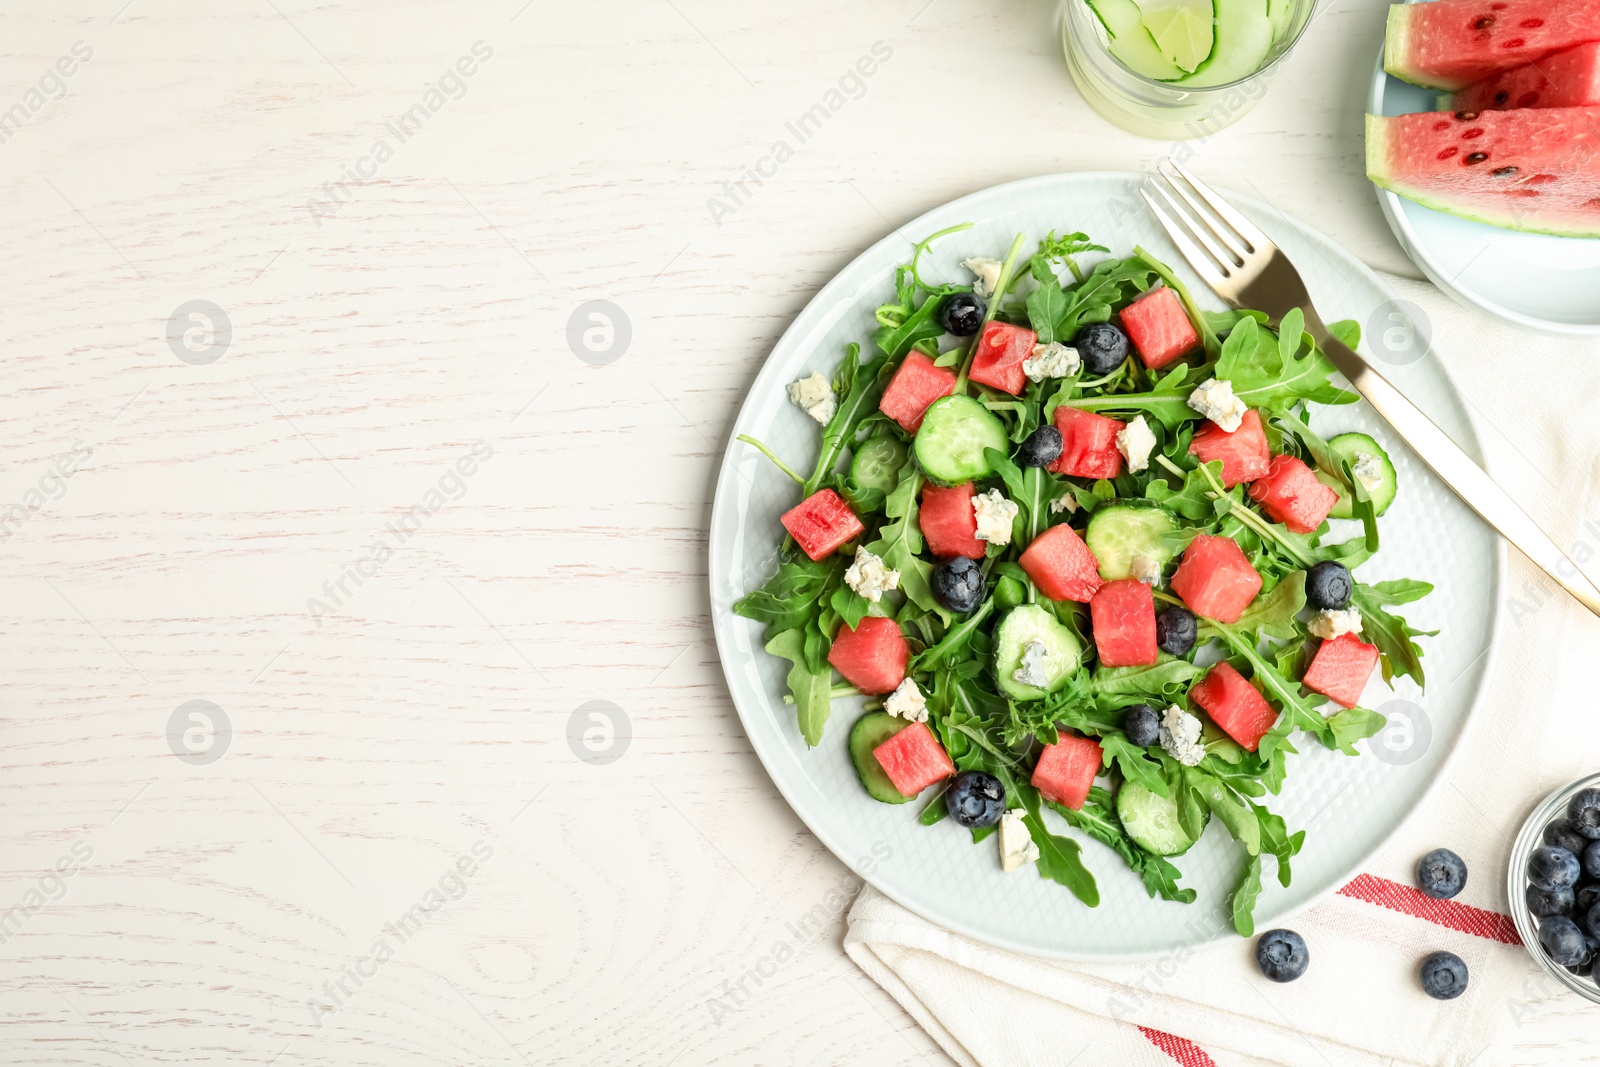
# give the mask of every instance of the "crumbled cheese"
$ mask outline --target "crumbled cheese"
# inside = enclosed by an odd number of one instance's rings
[[[1149,464],[1149,456],[1157,442],[1143,415],[1139,415],[1116,433],[1115,442],[1117,448],[1127,460],[1129,473],[1137,473],[1146,470]]]
[[[1307,626],[1312,635],[1328,640],[1334,639],[1345,634],[1359,634],[1362,629],[1362,619],[1358,609],[1352,608],[1343,610],[1324,609],[1315,613]]]
[[[1045,689],[1049,684],[1050,663],[1053,658],[1048,647],[1038,641],[1030,641],[1024,646],[1020,667],[1013,672],[1013,679],[1020,684]]]
[[[1059,498],[1052,500],[1049,506],[1049,510],[1052,514],[1069,513],[1075,513],[1079,506],[1075,497],[1070,491]]]
[[[1237,431],[1248,408],[1244,402],[1235,396],[1230,381],[1211,378],[1204,382],[1192,392],[1187,402],[1188,406],[1218,425],[1224,431],[1230,433]]]
[[[1357,454],[1356,461],[1352,468],[1352,473],[1369,491],[1377,488],[1383,481],[1384,473],[1381,461],[1373,454],[1363,452]]]
[[[1002,495],[998,490],[992,489],[973,497],[973,505],[977,525],[976,538],[998,546],[1010,544],[1013,522],[1019,511],[1018,505]]]
[[[858,547],[854,560],[845,573],[846,584],[859,595],[874,603],[879,602],[884,591],[897,589],[900,576],[898,571],[888,568],[880,557],[863,547]]]
[[[1167,753],[1184,766],[1196,766],[1203,759],[1205,752],[1203,745],[1198,743],[1202,729],[1200,721],[1195,715],[1186,712],[1174,704],[1164,713],[1159,730],[1160,745]]]
[[[1014,871],[1027,864],[1036,862],[1041,856],[1022,817],[1022,809],[1009,809],[1001,816],[998,836],[1002,869],[1006,872]]]
[[[975,275],[973,293],[980,298],[986,299],[992,295],[998,285],[1000,274],[1004,264],[992,258],[978,257],[964,260],[963,265]]]
[[[1157,584],[1160,580],[1162,572],[1162,566],[1158,561],[1146,556],[1140,555],[1134,557],[1130,563],[1130,577],[1149,585]]]
[[[1023,370],[1030,381],[1037,382],[1047,379],[1067,377],[1077,372],[1081,365],[1081,358],[1076,349],[1055,342],[1034,346],[1031,357],[1023,361]]]
[[[800,379],[788,385],[787,389],[790,400],[818,423],[825,425],[831,420],[836,410],[836,399],[830,383],[821,373],[813,371],[808,377]]]
[[[925,698],[913,679],[908,675],[892,693],[885,699],[883,710],[892,716],[915,722],[927,722],[928,712]]]

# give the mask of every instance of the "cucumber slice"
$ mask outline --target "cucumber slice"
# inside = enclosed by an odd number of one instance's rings
[[[1169,512],[1157,506],[1119,504],[1096,510],[1090,518],[1085,534],[1086,544],[1099,562],[1100,576],[1108,582],[1131,577],[1133,559],[1144,555],[1164,567],[1174,553],[1163,542],[1163,537],[1177,532],[1177,524]]]
[[[1132,0],[1087,0],[1090,8],[1105,29],[1109,40],[1108,49],[1113,56],[1135,73],[1154,80],[1171,81],[1184,77],[1186,72],[1163,54],[1143,21],[1139,5]]]
[[[1215,42],[1211,0],[1138,0],[1144,24],[1159,51],[1185,72],[1192,72],[1212,54]]]
[[[1009,456],[1009,442],[1003,423],[977,400],[970,397],[957,395],[940,398],[927,409],[913,445],[917,461],[929,478],[942,484],[955,485],[988,476],[993,472],[984,450],[991,447]]]
[[[908,722],[881,711],[866,713],[856,721],[850,732],[848,744],[851,759],[859,779],[866,790],[874,799],[891,804],[902,804],[915,799],[898,792],[874,755],[874,749],[907,726]]]
[[[856,449],[850,465],[849,478],[851,484],[856,490],[877,489],[886,493],[895,489],[898,483],[899,472],[908,455],[906,447],[894,438],[887,436],[878,436],[861,443]]]
[[[1294,0],[1268,0],[1268,16],[1272,25],[1273,41],[1274,45],[1286,39],[1291,29],[1296,6]]]
[[[995,636],[995,663],[996,681],[1002,692],[1017,700],[1036,700],[1060,689],[1078,668],[1083,648],[1076,635],[1047,609],[1038,605],[1024,605],[1012,609],[999,623]],[[1018,682],[1013,675],[1021,668],[1025,649],[1031,642],[1038,642],[1047,649],[1044,669],[1047,685],[1042,688]]]
[[[1271,52],[1274,40],[1273,26],[1268,11],[1269,0],[1213,0],[1216,39],[1210,57],[1191,74],[1175,79],[1175,84],[1188,87],[1216,86],[1232,82],[1254,73],[1262,67]]]
[[[1364,457],[1372,457],[1380,469],[1375,483],[1367,487],[1377,515],[1382,516],[1392,503],[1397,493],[1397,476],[1394,466],[1384,449],[1369,435],[1358,433],[1346,433],[1335,437],[1328,442],[1335,454],[1348,461],[1353,470]],[[1316,477],[1339,493],[1339,499],[1330,513],[1334,518],[1353,518],[1353,503],[1350,493],[1339,478],[1319,470]]]
[[[1158,856],[1175,856],[1186,852],[1195,842],[1185,832],[1180,823],[1175,789],[1166,797],[1159,796],[1138,783],[1129,781],[1121,785],[1116,798],[1117,814],[1129,837],[1144,850]],[[1205,821],[1209,823],[1210,809],[1205,808]]]

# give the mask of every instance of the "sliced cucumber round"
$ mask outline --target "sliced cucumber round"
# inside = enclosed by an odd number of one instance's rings
[[[1274,41],[1274,29],[1269,13],[1269,0],[1213,0],[1215,39],[1210,57],[1200,64],[1192,73],[1174,80],[1174,84],[1186,87],[1218,86],[1236,81],[1256,72],[1263,66],[1271,52]]]
[[[989,476],[993,471],[984,453],[988,447],[1009,455],[1009,442],[1003,423],[977,400],[966,396],[955,395],[940,398],[927,409],[913,445],[917,461],[929,478],[941,484],[954,485]]]
[[[1373,502],[1376,515],[1382,516],[1392,503],[1397,491],[1397,476],[1394,466],[1384,449],[1371,436],[1361,433],[1346,433],[1335,437],[1328,442],[1333,452],[1348,463],[1354,473],[1359,465],[1367,476],[1363,481]],[[1330,513],[1333,518],[1353,518],[1353,500],[1348,489],[1339,478],[1319,470],[1316,477],[1339,493],[1339,499]]]
[[[1175,791],[1164,798],[1135,782],[1127,781],[1121,786],[1116,798],[1117,814],[1129,837],[1144,850],[1158,856],[1175,856],[1186,852],[1195,842],[1185,832],[1180,822]],[[1209,823],[1210,811],[1205,808],[1205,820]]]
[[[1085,541],[1099,563],[1100,576],[1107,582],[1131,577],[1133,561],[1138,557],[1145,557],[1164,567],[1174,553],[1163,542],[1163,537],[1177,532],[1177,524],[1169,512],[1157,506],[1137,504],[1119,504],[1095,510],[1085,531]]]
[[[1036,700],[1060,689],[1078,668],[1083,650],[1078,637],[1049,610],[1039,605],[1022,605],[1011,610],[1000,622],[995,631],[995,665],[996,681],[1002,692],[1016,700]],[[1046,684],[1041,687],[1019,682],[1014,675],[1023,667],[1024,653],[1029,645],[1035,642],[1043,646],[1045,653],[1041,667]]]
[[[874,750],[910,723],[881,711],[864,713],[853,725],[848,740],[850,756],[858,777],[866,790],[874,799],[891,804],[903,804],[915,798],[899,793],[874,755]]]
[[[904,464],[908,454],[906,447],[891,436],[877,436],[868,439],[856,448],[850,464],[849,481],[856,490],[877,489],[887,493],[896,488],[900,470]]]

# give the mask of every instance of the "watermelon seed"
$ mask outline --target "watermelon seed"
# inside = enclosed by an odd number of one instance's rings
[[[1485,15],[1477,19],[1473,24],[1473,28],[1480,30],[1486,30],[1492,27],[1496,20],[1494,16],[1490,15]]]
[[[1512,176],[1518,173],[1518,168],[1514,166],[1508,166],[1494,169],[1491,176],[1502,177]]]
[[[1524,94],[1518,101],[1518,107],[1526,109],[1535,106],[1539,100],[1540,96],[1540,92],[1535,91]]]
[[[1506,3],[1498,2],[1490,5],[1491,10],[1496,11],[1504,10],[1509,5]]]
[[[1463,139],[1475,139],[1483,135],[1484,131],[1480,126],[1466,131],[1462,135]]]
[[[1496,93],[1494,99],[1494,103],[1496,107],[1503,105],[1509,101],[1509,92],[1502,90]]]
[[[1481,152],[1473,152],[1466,156],[1463,161],[1463,165],[1474,165],[1488,160],[1488,154]]]
[[[1458,154],[1459,150],[1457,146],[1449,146],[1437,154],[1437,159],[1442,160],[1448,159]]]
[[[1523,20],[1519,25],[1523,28],[1530,29],[1541,28],[1544,24],[1544,20],[1539,18],[1531,18]]]
[[[1450,123],[1447,121],[1441,121],[1436,123],[1434,129],[1437,131],[1443,131],[1450,128]]]
[[[1515,38],[1503,43],[1502,47],[1506,49],[1516,49],[1525,46],[1525,38]]]
[[[1455,113],[1455,117],[1458,121],[1465,122],[1470,122],[1475,120],[1479,117],[1479,112],[1473,112],[1459,111]]]

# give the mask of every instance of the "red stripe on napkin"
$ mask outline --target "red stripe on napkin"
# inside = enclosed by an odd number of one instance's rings
[[[1140,1026],[1141,1033],[1153,1044],[1168,1055],[1182,1067],[1216,1067],[1215,1061],[1199,1046],[1188,1040],[1162,1031]]]
[[[1415,888],[1372,875],[1363,873],[1338,890],[1339,894],[1406,914],[1465,933],[1511,945],[1522,944],[1512,917],[1452,901],[1430,898]]]

